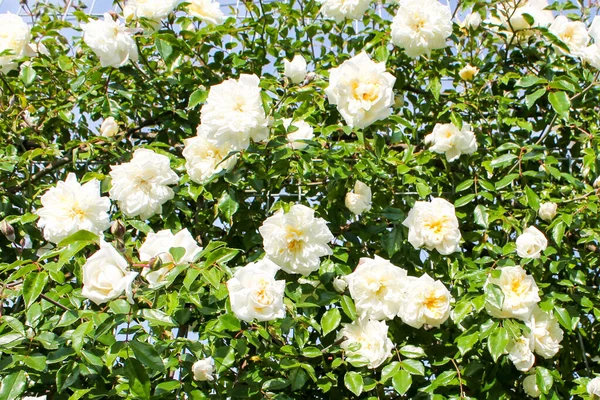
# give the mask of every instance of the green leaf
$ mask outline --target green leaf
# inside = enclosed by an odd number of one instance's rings
[[[20,398],[20,395],[25,391],[26,387],[26,376],[23,370],[16,372],[2,378],[0,385],[0,399],[5,400],[14,400]]]
[[[186,251],[186,249],[182,247],[173,247],[169,249],[169,252],[172,256],[175,263],[179,262],[185,255]]]
[[[546,88],[542,88],[537,90],[532,93],[527,95],[526,98],[526,105],[528,109],[531,109],[537,100],[543,96],[546,92]]]
[[[363,377],[359,373],[352,371],[347,371],[344,377],[344,383],[347,388],[353,393],[359,397],[363,390]]]
[[[143,364],[135,358],[130,358],[125,361],[125,369],[124,367],[125,375],[129,382],[130,393],[136,398],[143,399],[150,399],[151,387],[150,379],[148,374],[146,371],[147,366]]]
[[[40,372],[45,370],[46,368],[46,356],[43,355],[39,353],[33,353],[35,354],[27,355],[23,360],[23,361],[27,366]]]
[[[566,226],[564,222],[563,221],[559,221],[552,229],[552,237],[556,244],[559,246],[562,244],[562,240],[565,232]]]
[[[549,370],[543,367],[538,366],[536,369],[536,383],[540,391],[545,394],[548,394],[553,384],[553,378]]]
[[[421,358],[426,356],[425,351],[420,347],[415,346],[411,345],[405,345],[399,350],[402,355],[408,358]]]
[[[322,352],[318,348],[313,346],[308,346],[310,347],[305,347],[302,351],[302,355],[309,358],[315,358],[320,357],[322,356]]]
[[[490,162],[490,166],[494,168],[495,168],[509,164],[509,163],[517,158],[519,158],[514,154],[509,154],[511,153],[507,154],[504,154],[494,159]]]
[[[412,359],[407,359],[400,362],[402,368],[408,372],[413,375],[419,375],[424,376],[424,365],[420,361]]]
[[[456,200],[454,204],[455,208],[459,208],[469,203],[475,199],[475,194],[468,194]]]
[[[394,361],[385,366],[382,370],[380,384],[384,384],[391,378],[400,370],[400,366],[399,362],[395,361]]]
[[[412,378],[411,374],[404,370],[400,370],[392,377],[392,383],[394,388],[398,393],[402,395],[406,393],[410,387],[412,383]]]
[[[294,391],[301,389],[305,384],[309,378],[307,373],[300,367],[296,367],[291,370],[288,378],[291,383],[291,390]]]
[[[268,380],[263,383],[262,388],[263,390],[272,391],[281,390],[289,386],[290,386],[290,382],[286,379],[282,378],[278,378],[274,379]]]
[[[323,336],[325,336],[329,333],[336,329],[339,325],[341,321],[341,315],[339,309],[333,308],[325,312],[321,320],[321,325],[323,332]]]
[[[499,286],[491,283],[487,285],[485,292],[485,299],[487,303],[496,308],[500,310],[502,309],[504,300],[504,294],[502,290]]]
[[[81,354],[81,350],[84,344],[85,340],[85,336],[92,330],[93,326],[91,321],[83,323],[76,328],[71,337],[72,342],[72,346],[75,351],[79,356]]]
[[[223,193],[218,202],[218,207],[228,221],[231,223],[232,217],[237,211],[239,207],[239,205],[227,192],[223,192]]]
[[[482,205],[479,205],[475,207],[474,214],[474,220],[476,224],[484,228],[488,228],[489,224],[488,216],[486,207]]]
[[[348,296],[344,295],[341,298],[340,304],[341,302],[342,309],[347,316],[352,320],[356,320],[357,317],[356,310],[353,300]]]
[[[23,284],[22,292],[26,307],[29,308],[33,302],[35,302],[42,292],[46,284],[48,279],[48,274],[44,271],[39,272],[35,272],[30,274],[25,277]]]
[[[509,337],[508,333],[504,327],[498,327],[493,331],[488,339],[488,349],[495,363],[504,352],[509,342]]]
[[[31,65],[23,64],[21,67],[19,75],[20,80],[24,83],[25,86],[28,87],[32,85],[37,75],[36,71],[35,70]]]
[[[152,345],[133,339],[134,340],[129,341],[128,343],[134,354],[137,359],[147,368],[157,371],[164,372],[165,368],[162,359]]]
[[[187,108],[191,109],[195,108],[197,104],[204,102],[208,96],[208,92],[203,89],[199,89],[195,91],[190,96]]]
[[[568,119],[569,115],[569,112],[571,105],[570,99],[566,93],[562,91],[557,91],[549,93],[548,98],[555,112],[564,119]]]
[[[528,186],[525,187],[525,192],[527,200],[528,205],[534,210],[537,211],[539,210],[540,202],[539,196]]]
[[[98,236],[93,233],[86,230],[79,230],[79,231],[69,236],[58,243],[58,247],[64,247],[76,242],[84,242],[88,244],[94,243],[98,242]]]
[[[457,346],[462,356],[472,349],[474,345],[478,342],[479,338],[479,332],[475,331],[468,333],[471,331],[467,331],[457,338],[456,341]]]

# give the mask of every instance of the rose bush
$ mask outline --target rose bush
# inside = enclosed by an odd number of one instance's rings
[[[96,16],[70,1],[72,18],[63,18],[65,8],[31,0],[21,2],[27,18],[6,13],[0,19],[0,399],[115,399],[290,398],[445,399],[597,398],[600,394],[600,218],[598,214],[600,155],[598,97],[600,93],[600,20],[588,2],[531,0],[439,2],[435,0],[242,2],[230,9],[214,1],[115,0],[110,12]]]

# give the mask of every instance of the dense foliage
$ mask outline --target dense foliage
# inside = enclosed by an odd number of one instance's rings
[[[465,0],[449,10],[454,22],[443,46],[409,56],[390,29],[398,3],[370,3],[357,20],[327,18],[320,12],[321,4],[313,0],[244,3],[226,18],[207,23],[189,14],[183,1],[158,22],[129,14],[127,59],[109,51],[102,57],[84,40],[81,26],[94,20],[81,8],[74,12],[77,21],[64,21],[61,8],[30,3],[31,44],[38,54],[20,54],[13,67],[0,72],[0,216],[2,232],[0,239],[0,400],[46,395],[48,399],[299,398],[526,398],[522,380],[533,374],[542,398],[590,398],[585,385],[600,372],[599,215],[595,178],[600,174],[598,76],[592,55],[582,56],[527,11],[520,17],[527,29],[513,27],[517,3]],[[352,274],[362,258],[383,257],[414,278],[427,274],[452,296],[450,317],[439,324],[396,312],[384,319],[393,356],[370,362],[352,356],[362,345],[347,343],[349,324],[363,315],[341,277]],[[265,322],[238,311],[245,299],[234,299],[229,282],[238,268],[254,262],[267,271],[265,220],[289,214],[295,204],[311,207],[325,243],[316,244],[317,269],[308,269],[271,257],[280,268],[264,282],[284,282],[283,313],[279,307]],[[192,180],[186,169],[185,140],[196,136],[198,125],[220,110],[209,97],[211,87],[244,74],[259,76],[262,128],[246,143],[230,143],[218,172]],[[489,309],[502,309],[505,296],[496,281],[502,268],[521,265],[539,287],[539,307],[557,320],[564,335],[557,355],[535,356],[535,367],[518,369],[507,353],[518,339],[532,333],[524,318],[501,318]],[[79,183],[98,181],[110,219],[101,229],[45,238],[40,223],[43,195],[71,172]],[[393,92],[373,122],[351,124],[342,112],[343,93],[331,90],[333,69],[362,52],[376,63],[384,63]],[[417,201],[427,201],[442,197],[455,207],[460,241],[455,247],[415,246],[404,223]],[[139,170],[161,169],[163,203],[135,214],[122,198],[131,187],[115,188],[116,166],[129,163],[138,148],[153,150]],[[122,289],[109,302],[92,295],[82,267],[102,248],[110,258],[124,257]],[[164,250],[170,257],[143,256],[140,248],[151,232],[188,230],[199,246],[188,261],[184,246]],[[431,148],[435,124],[450,124],[465,132],[469,124],[477,143],[453,158]],[[533,225],[548,239],[538,258],[517,254],[516,238]],[[358,217],[346,207],[346,196],[359,180],[372,189],[371,207]],[[591,25],[593,10],[573,1],[554,2],[546,11]],[[283,120],[306,121],[314,130],[314,137],[292,147],[286,135],[300,129]],[[307,60],[309,75],[284,77],[284,62],[300,54]],[[212,357],[215,370],[194,376],[193,364]],[[100,136],[102,122],[114,118],[113,136]],[[460,22],[471,11],[485,19],[480,24]],[[123,3],[115,0],[113,18],[123,20]],[[544,204],[551,202],[557,204],[556,216]],[[398,308],[409,299],[392,300]],[[247,100],[254,91],[236,94]],[[119,180],[133,173],[123,169]],[[147,275],[164,267],[162,275]]]

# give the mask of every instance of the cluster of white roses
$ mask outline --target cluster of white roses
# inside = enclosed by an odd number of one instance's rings
[[[404,323],[415,328],[428,327],[438,327],[446,321],[450,313],[451,294],[441,281],[433,279],[425,273],[419,278],[408,276],[407,271],[376,255],[374,259],[362,258],[353,273],[345,277],[352,299],[354,300],[359,319],[351,324],[344,324],[338,335],[338,339],[342,340],[341,347],[345,349],[350,359],[365,359],[369,368],[378,368],[391,354],[393,344],[387,337],[388,327],[384,321],[400,317]],[[354,343],[362,345],[357,349]]]
[[[520,266],[513,266],[499,268],[491,273],[485,284],[485,291],[489,294],[493,287],[499,288],[503,298],[500,306],[486,301],[486,311],[495,318],[514,318],[524,321],[529,329],[529,332],[511,343],[508,348],[509,359],[515,364],[516,368],[522,371],[529,371],[535,362],[534,352],[545,358],[551,358],[559,351],[563,333],[556,319],[551,312],[544,311],[537,305],[540,300],[538,287],[531,275],[527,275],[524,269]]]

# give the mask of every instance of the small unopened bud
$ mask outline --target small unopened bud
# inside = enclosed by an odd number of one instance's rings
[[[124,234],[125,234],[126,230],[125,226],[122,221],[118,220],[114,221],[112,225],[110,230],[114,237],[119,239],[123,238]]]
[[[306,85],[310,83],[315,80],[316,76],[317,75],[313,72],[308,72],[304,80],[303,85]]]
[[[162,267],[162,260],[158,257],[153,257],[155,258],[151,258],[148,262],[148,268],[151,270],[156,270]]]
[[[343,278],[336,277],[333,281],[333,286],[336,291],[340,293],[344,293],[347,287],[347,284],[346,280],[342,277]]]
[[[20,5],[27,5],[27,0],[20,0]]]
[[[114,11],[112,10],[108,12],[111,17],[112,17],[114,21],[117,21],[119,17],[119,15]]]
[[[0,230],[7,238],[10,242],[14,242],[15,240],[15,231],[11,224],[10,224],[6,221],[2,221],[0,224]]]

